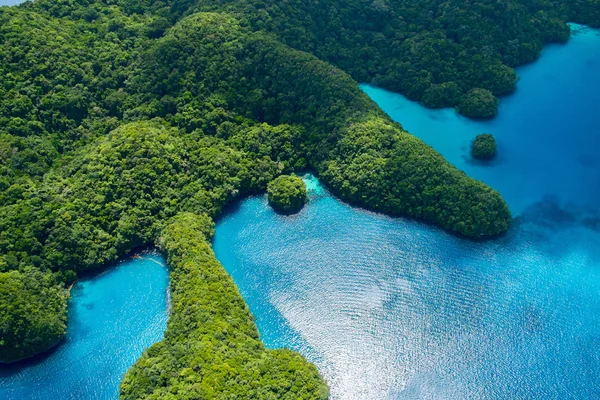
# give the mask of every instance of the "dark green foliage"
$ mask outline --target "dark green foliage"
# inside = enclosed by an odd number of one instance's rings
[[[136,92],[143,94],[145,102],[155,102],[166,92],[172,93],[178,104],[186,104],[172,118],[192,130],[199,125],[188,122],[188,115],[197,115],[206,102],[218,97],[223,105],[253,119],[265,120],[272,124],[299,124],[308,134],[303,143],[307,161],[331,189],[343,199],[371,209],[399,215],[408,215],[437,224],[451,231],[470,237],[492,236],[503,232],[509,227],[510,213],[498,193],[458,172],[426,144],[403,131],[399,125],[391,122],[345,73],[306,54],[295,51],[261,34],[244,35],[244,30],[235,19],[221,14],[199,13],[182,20],[144,57],[142,72],[134,83]],[[194,77],[209,77],[208,82],[200,89]],[[227,65],[227,72],[212,65]],[[228,134],[218,128],[214,131],[223,135]],[[199,53],[198,48],[210,50]]]
[[[66,314],[68,291],[63,287],[62,282],[57,282],[54,275],[50,273],[44,273],[32,266],[18,271],[0,272],[0,362],[14,362],[47,350],[58,343],[66,331]],[[0,257],[0,264],[4,261]]]
[[[174,218],[166,228],[158,241],[159,247],[166,253],[171,272],[170,286],[172,295],[170,316],[164,339],[150,347],[124,377],[121,387],[121,399],[228,399],[328,399],[328,389],[315,367],[298,354],[288,350],[267,350],[260,341],[258,332],[249,311],[231,278],[215,258],[210,243],[214,225],[209,217],[183,213]]]
[[[217,0],[179,0],[174,2],[171,11],[174,17],[199,11],[224,11],[235,14],[246,21],[254,30],[270,32],[287,45],[311,53],[351,74],[353,78],[361,82],[369,82],[403,94],[428,106],[457,105],[463,94],[474,88],[484,88],[498,96],[514,91],[517,80],[513,67],[535,60],[546,42],[566,42],[569,36],[567,21],[600,24],[598,0],[468,0],[378,0],[366,2],[357,0],[333,0],[322,2],[311,0],[292,0],[283,2],[267,0],[232,0],[225,2]],[[432,86],[454,82],[460,90],[444,92],[444,103],[434,102],[428,91]]]
[[[294,175],[282,175],[267,184],[268,201],[271,206],[277,211],[284,214],[291,214],[300,211],[308,199],[306,187],[305,183],[301,178]]]
[[[489,160],[493,159],[496,155],[496,143],[494,137],[490,134],[478,134],[472,144],[471,151],[472,157],[479,160]]]
[[[447,163],[439,154],[408,133],[402,131],[385,119],[374,119],[368,122],[353,124],[334,152],[337,156],[327,163],[320,176],[330,187],[344,199],[358,205],[393,215],[408,215],[443,227],[464,236],[476,238],[488,235],[497,235],[507,230],[510,222],[510,213],[507,206],[498,193],[481,183],[473,180]]]
[[[146,39],[142,34],[146,29],[142,20],[128,17],[118,8],[97,5],[86,7],[73,3],[40,0],[35,5],[27,3],[20,7],[2,8],[0,14],[0,173],[6,184],[18,191],[30,179],[39,180],[61,154],[79,148],[95,137],[106,134],[118,125],[127,100],[127,94],[123,89],[125,80],[130,76],[129,66]],[[0,193],[0,206],[16,198]],[[76,18],[56,18],[56,14],[71,14]],[[120,20],[121,29],[110,31],[115,22]]]
[[[469,91],[462,99],[457,107],[457,111],[461,114],[467,117],[472,118],[486,119],[496,116],[498,109],[498,104],[499,100],[488,90],[479,88],[476,88]]]
[[[426,107],[433,108],[439,108],[452,107],[456,106],[458,100],[461,96],[461,90],[456,82],[443,82],[445,83],[432,85],[423,93],[422,102]]]
[[[563,12],[568,16],[568,20],[582,24],[589,25],[593,27],[600,28],[600,7],[597,0],[571,0],[567,1],[553,1],[555,8],[562,8]]]

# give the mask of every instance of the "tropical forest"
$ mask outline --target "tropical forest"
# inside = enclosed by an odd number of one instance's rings
[[[600,3],[596,0],[287,0],[35,0],[0,8],[0,363],[20,363],[60,345],[70,328],[71,287],[82,277],[95,273],[142,249],[156,248],[165,256],[169,270],[169,313],[164,338],[146,349],[120,381],[120,399],[328,399],[330,387],[315,365],[295,350],[269,348],[262,342],[255,321],[235,282],[215,257],[212,247],[215,223],[236,201],[268,192],[269,202],[285,215],[298,212],[308,199],[300,174],[312,172],[334,197],[355,207],[423,223],[458,239],[475,243],[500,238],[515,224],[508,205],[498,191],[453,166],[436,150],[392,120],[358,85],[364,82],[402,95],[430,109],[453,108],[462,116],[478,121],[497,117],[503,97],[516,91],[518,78],[514,68],[537,60],[546,44],[568,42],[571,22],[600,28]],[[489,154],[476,141],[474,151]]]

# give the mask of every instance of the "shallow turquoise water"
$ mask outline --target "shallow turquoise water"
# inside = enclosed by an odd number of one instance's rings
[[[521,80],[516,94],[503,100],[498,119],[487,122],[471,122],[448,110],[430,111],[406,100],[401,96],[368,86],[362,87],[388,113],[470,175],[483,180],[501,191],[518,220],[507,236],[487,243],[475,243],[452,237],[439,230],[412,221],[396,219],[350,207],[332,197],[312,180],[312,199],[300,215],[279,216],[270,209],[264,197],[254,197],[241,203],[218,223],[214,243],[215,254],[235,280],[256,319],[260,333],[269,347],[290,347],[300,351],[317,366],[330,385],[333,400],[427,399],[600,399],[600,240],[597,198],[600,191],[600,159],[596,151],[600,124],[600,38],[598,31],[582,30],[568,45],[548,47],[539,62],[518,70]],[[468,161],[468,145],[476,133],[492,132],[499,142],[499,159],[487,167]]]
[[[144,253],[140,259],[127,260],[95,277],[79,281],[72,289],[69,310],[68,332],[64,341],[47,355],[13,365],[0,367],[0,399],[30,400],[96,399],[100,400],[117,399],[121,377],[147,347],[160,340],[166,327],[168,274],[164,259],[156,253]]]

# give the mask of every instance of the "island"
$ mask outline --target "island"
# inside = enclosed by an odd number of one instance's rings
[[[471,154],[474,159],[485,161],[488,161],[492,159],[496,156],[497,149],[496,142],[492,134],[483,133],[485,134],[478,134],[472,143],[471,148]]]
[[[461,3],[439,13],[440,1],[372,2],[334,0],[318,3],[295,1],[274,3],[264,0],[146,2],[119,0],[109,5],[100,0],[59,2],[38,0],[15,7],[0,7],[0,333],[2,362],[16,361],[50,349],[64,336],[69,282],[78,274],[108,266],[135,250],[159,243],[173,269],[171,292],[173,304],[164,340],[151,347],[124,378],[120,398],[282,398],[327,399],[327,387],[314,367],[297,352],[265,349],[243,300],[210,249],[211,225],[227,205],[245,196],[264,192],[277,177],[311,169],[332,193],[348,203],[390,215],[413,218],[468,239],[490,239],[507,231],[511,222],[510,209],[497,191],[459,171],[438,153],[390,119],[359,89],[357,81],[376,84],[433,107],[455,106],[468,117],[490,117],[496,114],[498,97],[514,90],[517,80],[513,67],[536,59],[545,43],[568,41],[568,20],[599,26],[598,1],[543,0],[530,4],[484,0]]]
[[[308,199],[307,191],[305,183],[300,177],[293,175],[282,175],[267,184],[268,201],[272,208],[278,212],[284,214],[291,214],[296,213],[301,210]]]

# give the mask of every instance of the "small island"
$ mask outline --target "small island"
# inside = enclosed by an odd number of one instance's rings
[[[471,146],[471,154],[474,159],[485,161],[488,161],[492,159],[496,156],[497,148],[496,143],[494,138],[491,134],[486,133],[477,135]]]
[[[301,210],[308,199],[306,186],[304,182],[300,177],[293,175],[282,175],[270,182],[267,187],[268,199],[270,205],[278,212],[284,214],[291,214],[299,212]]]
[[[489,119],[494,117],[497,115],[499,99],[495,97],[491,91],[480,88],[474,88],[467,93],[462,99],[457,107],[457,111],[462,115],[469,118],[478,119]]]

